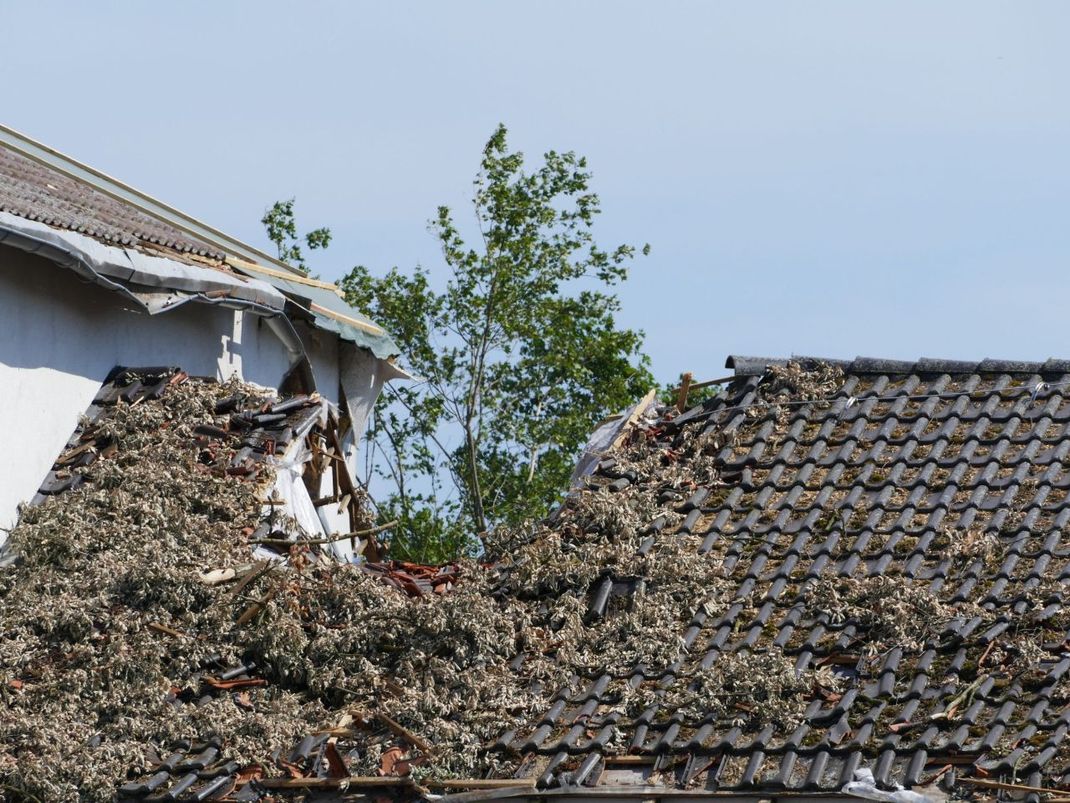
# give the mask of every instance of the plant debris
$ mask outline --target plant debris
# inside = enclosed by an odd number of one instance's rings
[[[430,568],[382,561],[361,566],[325,560],[314,544],[294,544],[285,563],[254,561],[250,553],[261,516],[263,485],[206,466],[195,436],[198,427],[226,427],[216,407],[223,398],[257,391],[234,384],[187,381],[154,400],[116,407],[97,424],[115,448],[87,469],[93,480],[26,510],[10,541],[22,561],[0,574],[0,695],[0,783],[15,798],[111,800],[117,787],[151,772],[176,743],[208,745],[244,779],[285,778],[405,777],[420,785],[530,773],[524,752],[510,746],[530,734],[555,701],[582,702],[592,682],[604,683],[587,722],[588,739],[604,729],[603,754],[625,753],[637,722],[693,734],[704,726],[786,736],[860,684],[875,680],[883,659],[898,647],[904,667],[940,645],[954,621],[997,622],[998,612],[945,584],[865,571],[807,581],[801,572],[786,577],[776,605],[797,609],[797,628],[774,645],[768,637],[769,577],[753,567],[786,559],[790,544],[774,530],[721,532],[709,528],[720,510],[742,511],[768,526],[775,496],[758,502],[737,469],[726,473],[717,453],[741,449],[761,432],[770,444],[808,425],[800,400],[824,407],[845,381],[840,368],[791,364],[770,370],[757,395],[767,404],[724,422],[676,426],[672,409],[639,426],[549,521],[491,534],[483,559]],[[834,559],[864,530],[878,554],[941,556],[948,579],[1003,565],[1022,545],[980,527],[944,528],[927,548],[910,532],[868,527],[872,498],[837,508],[846,494],[820,502],[810,487],[794,501]],[[940,702],[940,717],[953,722],[988,677],[1008,676],[1026,683],[1050,654],[1030,632],[1056,625],[1048,606],[1061,598],[1061,585],[1049,577],[1027,587],[1016,632],[973,651],[973,673]],[[805,639],[813,636],[820,660],[799,662]],[[873,740],[911,725],[882,720]],[[317,733],[316,752],[291,752]],[[1069,697],[1062,681],[1051,699]]]

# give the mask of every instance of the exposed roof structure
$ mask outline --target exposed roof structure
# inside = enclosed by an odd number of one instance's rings
[[[283,311],[372,351],[385,360],[398,355],[398,349],[387,332],[344,302],[336,285],[303,276],[288,265],[134,189],[4,126],[0,126],[0,242],[42,254],[75,268],[85,277],[110,287],[131,284],[150,313],[172,308],[180,297],[233,305],[251,304],[261,314],[278,314]],[[146,289],[171,291],[167,304],[147,297]],[[177,263],[181,279],[176,282],[174,269],[146,257]],[[40,225],[14,225],[12,218]],[[131,264],[140,270],[133,276],[127,276]],[[230,275],[224,284],[218,273]],[[92,248],[94,242],[108,248]]]
[[[131,799],[247,799],[302,794],[330,799],[445,793],[459,801],[520,795],[781,798],[842,792],[911,803],[898,784],[928,798],[1038,795],[1070,786],[1070,657],[1064,584],[1070,579],[1070,363],[772,360],[734,357],[723,393],[682,413],[656,405],[637,417],[551,520],[526,530],[497,533],[483,564],[464,562],[455,567],[331,566],[312,542],[289,550],[289,568],[271,575],[236,572],[186,613],[161,601],[209,566],[185,564],[140,597],[93,596],[100,611],[120,610],[125,636],[80,619],[51,624],[52,652],[9,622],[30,664],[8,655],[0,665],[12,711],[34,699],[41,708],[58,678],[44,657],[62,666],[68,628],[87,627],[98,651],[144,652],[168,681],[177,741],[163,742],[169,720],[146,702],[138,745],[113,744],[130,724],[121,717],[79,724],[97,743],[70,752],[81,762],[130,767],[116,782]],[[192,388],[172,403],[166,383],[132,407],[117,393],[117,447],[93,464],[104,478],[161,439],[175,464],[230,465],[249,432],[235,439],[214,406],[223,392]],[[198,531],[160,527],[191,564],[206,559],[205,533],[221,533],[220,558],[239,563],[262,514],[240,473],[224,471],[219,483],[189,484],[190,493],[236,494],[252,512],[225,509]],[[62,550],[64,534],[50,529],[67,496],[78,506],[98,499],[87,485],[49,500],[11,538],[29,553],[18,577],[56,595],[39,549]],[[13,783],[33,774],[33,757],[10,732],[0,742],[0,774]],[[119,547],[95,544],[105,560],[124,553]],[[197,502],[183,517],[226,506]],[[96,564],[80,552],[70,557],[94,573]],[[271,405],[254,408],[272,426]]]

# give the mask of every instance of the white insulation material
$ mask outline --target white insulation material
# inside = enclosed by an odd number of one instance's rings
[[[882,790],[877,785],[872,770],[861,766],[854,772],[854,780],[846,784],[842,790],[843,794],[874,801],[880,801],[884,803],[937,803],[935,798],[905,788],[897,783],[893,790]]]
[[[312,456],[308,444],[306,431],[295,431],[293,440],[284,455],[276,458],[272,463],[275,474],[275,483],[269,495],[275,504],[265,505],[263,511],[265,518],[281,515],[292,518],[296,523],[301,536],[314,539],[325,538],[349,532],[349,515],[335,504],[315,506],[304,482],[303,475],[306,467]],[[324,550],[343,562],[351,562],[359,557],[362,544],[358,541],[355,549],[347,539],[324,545]],[[330,495],[333,490],[328,472],[324,472],[320,496]],[[324,399],[318,424],[325,428],[330,408],[328,402]]]
[[[592,473],[600,460],[604,457],[625,426],[637,420],[656,417],[653,411],[655,400],[649,395],[629,408],[620,415],[600,425],[593,431],[575,468],[570,480],[570,487],[575,488],[583,478]]]

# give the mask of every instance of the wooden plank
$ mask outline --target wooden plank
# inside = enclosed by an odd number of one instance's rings
[[[634,409],[628,417],[622,424],[615,439],[608,450],[610,452],[620,447],[624,442],[632,427],[646,411],[654,400],[657,392],[656,388],[652,388],[648,392]]]
[[[351,776],[342,778],[295,778],[261,779],[256,782],[267,789],[321,789],[395,787],[415,788],[416,784],[410,777],[386,776]],[[426,786],[433,789],[485,790],[498,789],[532,789],[535,785],[535,778],[526,779],[453,779],[438,781],[427,781]]]
[[[354,326],[372,334],[379,335],[385,334],[385,330],[375,325],[368,322],[359,320],[335,311],[326,308],[313,302],[310,302],[310,308],[313,312],[321,314]]]
[[[327,789],[371,787],[405,787],[412,788],[416,785],[411,778],[392,776],[350,776],[345,778],[297,778],[275,779],[259,779],[256,784],[269,789]]]
[[[693,377],[692,372],[687,372],[682,375],[682,381],[681,385],[677,390],[677,395],[676,408],[681,414],[686,409],[687,403],[687,399]]]
[[[446,790],[451,789],[484,790],[495,789],[534,788],[536,781],[536,777],[526,778],[476,779],[450,779],[438,781],[427,781],[426,784],[429,788]]]
[[[688,387],[692,390],[697,390],[712,386],[725,384],[737,379],[738,377],[734,375],[700,382],[691,382]],[[679,387],[673,389],[671,392],[677,393],[680,389]]]
[[[443,803],[479,803],[501,800],[511,798],[532,798],[545,794],[537,792],[527,785],[522,786],[512,786],[493,789],[484,789],[465,791],[453,791],[442,789],[437,790],[442,796]]]
[[[334,292],[341,296],[341,290],[335,285],[298,274],[288,273],[263,266],[244,259],[229,256],[227,262],[240,270],[246,270],[283,279],[290,282],[316,287]]]

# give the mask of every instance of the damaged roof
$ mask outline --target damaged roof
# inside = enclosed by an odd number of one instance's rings
[[[313,325],[363,347],[385,360],[399,355],[399,350],[388,333],[344,301],[336,285],[306,277],[286,264],[128,186],[0,124],[0,241],[51,257],[59,247],[65,258],[94,263],[85,266],[95,273],[114,261],[113,269],[102,271],[109,279],[121,278],[131,262],[144,267],[137,283],[152,281],[147,262],[123,257],[124,253],[166,259],[188,268],[180,287],[171,287],[175,277],[166,274],[159,282],[163,287],[196,293],[195,269],[222,272],[233,277],[226,290],[219,288],[220,277],[202,274],[200,299],[218,303],[222,293],[235,300],[255,301],[261,312],[280,313],[284,302],[273,303],[271,294],[286,296],[286,315],[303,318]],[[80,236],[119,250],[112,259],[100,254],[88,256]],[[3,219],[6,214],[65,234],[41,238],[31,225],[11,226]]]
[[[1065,583],[1070,579],[1069,362],[832,361],[732,357],[727,364],[737,375],[716,399],[676,417],[671,413],[648,425],[644,435],[662,458],[655,469],[610,455],[588,482],[620,498],[656,498],[659,510],[638,550],[656,557],[664,542],[686,537],[724,580],[711,611],[702,596],[689,600],[696,612],[679,631],[684,650],[666,666],[636,665],[634,672],[589,675],[577,690],[546,710],[536,726],[505,735],[501,747],[550,757],[541,780],[592,784],[633,772],[635,758],[649,756],[651,774],[665,773],[676,784],[713,790],[840,790],[866,767],[883,788],[939,783],[966,792],[1000,779],[1034,786],[1065,787],[1070,748],[1064,741],[1070,717]],[[612,615],[642,580],[609,573],[591,587],[589,621]],[[657,688],[635,718],[616,708],[623,688]],[[738,676],[758,672],[770,682],[717,677],[716,668],[726,663]],[[808,677],[807,688],[790,690],[790,676]]]
[[[750,799],[836,793],[879,796],[902,785],[932,800],[947,792],[966,798],[1048,793],[1070,787],[1070,660],[1065,585],[1070,578],[1070,363],[729,358],[735,375],[713,399],[682,412],[656,404],[641,413],[549,521],[491,535],[483,560],[442,568],[324,563],[313,540],[290,548],[286,570],[242,574],[194,595],[199,607],[185,609],[166,601],[221,563],[246,561],[262,513],[243,474],[227,470],[245,442],[263,442],[213,410],[234,389],[171,383],[115,401],[104,442],[83,486],[54,493],[11,534],[26,560],[2,587],[11,646],[0,665],[9,710],[28,717],[59,694],[109,715],[81,716],[66,764],[52,773],[104,783],[100,766],[129,799],[264,799],[282,796],[464,796],[729,794]],[[164,572],[158,557],[54,529],[70,505],[104,504],[94,490],[130,470],[158,439],[187,495],[177,530],[150,517],[130,540],[140,550],[162,537],[186,558]],[[150,661],[156,681],[111,678],[140,707],[136,715],[70,666],[81,644],[70,633],[88,635],[96,652]],[[48,581],[57,549],[86,574],[90,603],[63,596],[76,611],[36,636],[16,611],[71,592]],[[34,756],[47,749],[24,725],[1,722],[0,772],[8,785],[42,780]],[[107,586],[85,541],[129,575],[143,559],[156,587]],[[125,507],[104,507],[97,525],[106,530],[133,519]],[[166,482],[137,476],[135,488],[166,489]],[[270,415],[271,403],[256,401],[252,415]],[[230,493],[248,510],[221,503]]]
[[[221,266],[226,257],[224,252],[194,238],[180,230],[108,195],[89,185],[63,174],[11,149],[0,147],[0,210],[51,226],[84,234],[112,244],[135,247],[156,256],[166,253],[177,259],[185,260],[191,255],[203,258],[196,263],[214,262]]]

